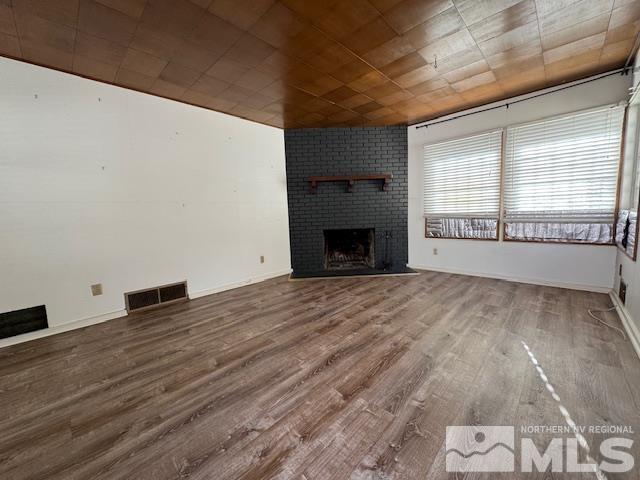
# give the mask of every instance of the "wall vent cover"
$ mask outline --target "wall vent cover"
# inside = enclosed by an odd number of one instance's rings
[[[125,298],[126,308],[128,312],[138,311],[178,302],[188,300],[187,281],[171,284],[125,293]]]
[[[18,335],[48,328],[48,321],[45,305],[33,307],[0,314],[0,338],[6,338]]]
[[[186,283],[179,283],[177,284],[170,285],[159,288],[159,292],[160,302],[163,303],[187,298],[187,294]]]

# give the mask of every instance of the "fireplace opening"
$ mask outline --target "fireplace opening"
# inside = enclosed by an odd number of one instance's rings
[[[328,270],[340,270],[370,268],[375,268],[374,240],[375,238],[374,229],[341,229],[339,230],[324,230],[325,250],[325,268]]]

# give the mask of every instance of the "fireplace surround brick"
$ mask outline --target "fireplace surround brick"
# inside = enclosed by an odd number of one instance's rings
[[[407,205],[408,201],[407,178],[407,126],[383,126],[379,127],[300,129],[285,130],[285,144],[292,267],[295,275],[303,275],[324,270],[324,229],[352,229],[375,228],[375,244],[376,268],[382,268],[388,255],[392,269],[401,269],[406,266],[408,259]],[[310,192],[308,177],[315,176],[375,174],[392,173],[393,177],[386,192],[380,190],[380,181],[370,180],[356,182],[351,193],[347,192],[346,182],[327,182],[319,184],[316,193]],[[386,251],[385,233],[390,231],[392,236],[389,240],[389,252]]]

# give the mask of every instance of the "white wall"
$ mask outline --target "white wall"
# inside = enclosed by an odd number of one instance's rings
[[[412,267],[509,279],[533,283],[546,284],[598,291],[608,291],[613,285],[616,246],[563,245],[467,240],[425,239],[424,220],[422,215],[423,183],[423,145],[551,116],[621,101],[627,98],[630,76],[615,75],[510,106],[465,117],[425,128],[408,127],[409,149],[409,262]],[[434,255],[433,248],[438,249],[438,255]]]
[[[620,315],[639,355],[640,355],[640,268],[638,261],[634,261],[630,258],[622,251],[618,249],[616,259],[614,291],[618,293],[620,278],[623,278],[627,286],[626,302],[624,306],[618,303]],[[630,190],[633,183],[633,171],[632,166],[634,161],[635,151],[635,146],[626,144],[624,162],[626,167],[623,182],[627,187],[628,191],[622,202],[622,206],[629,207],[631,202],[632,194]],[[633,85],[637,87],[640,83],[640,72],[636,71],[640,65],[640,55],[636,56],[633,80]],[[617,297],[615,293],[612,298],[616,301]],[[633,128],[633,123],[626,128]],[[620,275],[620,268],[622,268],[622,275]],[[628,136],[633,139],[633,134]]]
[[[53,328],[86,318],[88,323],[123,314],[124,292],[187,279],[191,296],[287,272],[290,262],[283,131],[229,116],[14,61],[0,58],[0,312],[45,304]],[[92,298],[89,285],[102,282],[105,294]],[[267,261],[260,265],[261,254]]]

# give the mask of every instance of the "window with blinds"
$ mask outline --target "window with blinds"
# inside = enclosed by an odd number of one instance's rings
[[[478,238],[497,239],[500,204],[500,177],[502,130],[424,146],[424,215],[426,219],[426,235],[430,237],[453,238]]]
[[[504,186],[504,207],[505,239],[595,243],[611,243],[615,211],[624,107],[605,107],[507,128]]]

